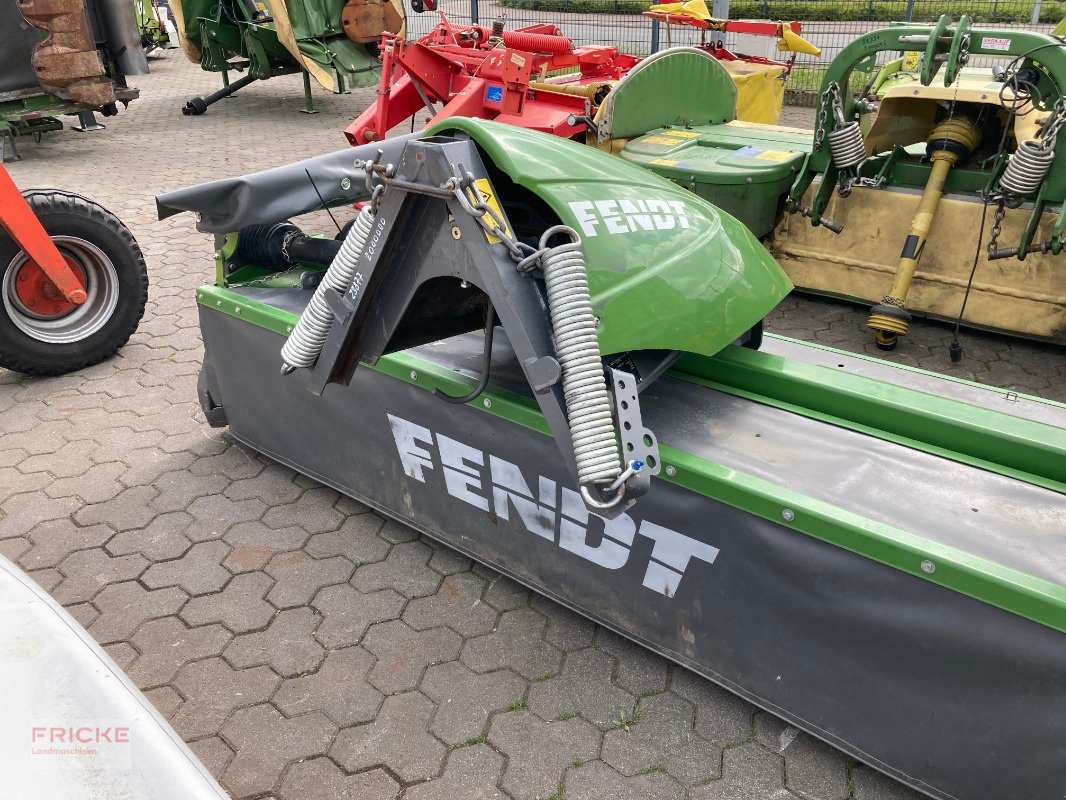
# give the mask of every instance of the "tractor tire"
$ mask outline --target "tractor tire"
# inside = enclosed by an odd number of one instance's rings
[[[32,375],[56,376],[94,365],[108,358],[128,341],[143,315],[147,301],[148,279],[144,258],[129,228],[103,207],[79,195],[59,190],[32,190],[23,195],[59,249],[75,269],[79,270],[89,298],[82,305],[74,305],[58,294],[7,233],[0,228],[0,367]]]

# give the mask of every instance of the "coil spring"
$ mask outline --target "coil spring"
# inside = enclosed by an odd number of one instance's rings
[[[579,236],[572,228],[560,225],[548,229],[540,239],[541,259],[556,350],[562,370],[564,398],[574,449],[580,485],[612,483],[621,473],[621,462],[596,332],[596,319],[593,314],[584,257]],[[572,241],[550,248],[546,247],[548,240],[555,234],[567,235]]]
[[[865,147],[859,123],[853,121],[837,128],[828,134],[829,143],[833,164],[840,170],[848,169],[859,166],[865,159]]]
[[[345,294],[352,281],[374,220],[374,214],[369,203],[363,207],[311,299],[282,348],[283,372],[288,373],[299,367],[310,367],[317,361],[335,316],[323,296],[328,287]]]
[[[503,41],[507,47],[533,53],[543,53],[562,54],[570,52],[573,48],[571,40],[565,36],[549,34],[531,33],[520,31],[504,31],[502,35]]]
[[[1037,191],[1048,172],[1055,156],[1054,150],[1034,139],[1022,141],[1008,163],[1000,180],[1000,186],[1003,191],[1019,197],[1029,195]]]

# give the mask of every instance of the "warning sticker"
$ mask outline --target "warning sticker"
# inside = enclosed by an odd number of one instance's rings
[[[697,137],[700,133],[693,131],[669,129],[661,131],[660,135],[681,138],[690,138]]]
[[[908,72],[913,72],[917,71],[920,63],[921,54],[917,51],[909,51],[905,53],[902,66],[902,70]]]
[[[676,160],[660,158],[656,158],[647,162],[653,165],[666,166],[675,166],[679,163]]]
[[[486,92],[486,101],[496,103],[502,102],[504,92],[502,86],[496,85],[488,85]]]
[[[640,139],[641,144],[645,144],[673,146],[680,144],[678,140],[670,137],[659,135],[655,135],[651,136],[646,136]]]
[[[526,58],[512,51],[510,54],[510,59],[512,63],[516,66],[520,68],[524,67],[526,63]]]
[[[987,50],[1000,51],[1005,52],[1010,50],[1011,44],[1011,39],[1002,37],[990,37],[986,36],[981,38],[981,48]]]
[[[778,162],[789,160],[794,156],[794,152],[788,151],[772,150],[768,149],[756,156],[754,156],[755,159],[760,160]]]
[[[488,179],[483,178],[475,180],[474,184],[480,193],[485,202],[495,213],[498,218],[503,222],[504,230],[508,236],[512,236],[500,206],[493,192]],[[490,226],[497,226],[497,222],[489,212],[485,212],[481,218]],[[502,239],[484,230],[486,240],[491,244],[500,243]],[[471,203],[476,205],[477,199],[472,190],[468,189],[467,194]]]

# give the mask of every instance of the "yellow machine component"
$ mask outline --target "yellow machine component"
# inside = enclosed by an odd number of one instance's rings
[[[601,103],[616,82],[612,80],[586,84],[555,82],[547,80],[544,81],[530,81],[529,85],[530,89],[566,94],[588,98],[596,104]]]
[[[905,303],[943,193],[945,183],[951,168],[971,153],[980,141],[980,133],[973,121],[963,116],[952,116],[934,128],[928,144],[928,153],[933,165],[904,244],[892,289],[870,312],[868,326],[873,330],[877,346],[882,349],[894,349],[900,336],[907,334],[911,316],[906,310]]]
[[[743,61],[720,61],[722,65],[730,75],[737,87],[737,119],[749,122],[773,125],[777,123],[783,106],[787,68],[780,66],[751,64]]]

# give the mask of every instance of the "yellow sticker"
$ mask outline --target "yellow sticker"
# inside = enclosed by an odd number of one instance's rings
[[[660,158],[655,158],[657,159],[652,159],[649,163],[654,165],[667,166],[675,166],[679,163],[676,160]]]
[[[680,143],[675,139],[657,135],[653,136],[645,136],[639,140],[641,144],[665,145],[670,146],[675,146]]]
[[[682,138],[690,138],[697,137],[700,133],[693,131],[669,129],[667,130],[661,131],[661,135]]]
[[[791,159],[796,153],[789,151],[770,150],[768,149],[753,157],[756,160],[762,160],[779,162]]]
[[[912,72],[917,71],[920,61],[920,53],[917,51],[907,51],[904,55],[902,67],[902,71]]]
[[[496,214],[503,223],[504,229],[508,236],[512,235],[500,206],[492,191],[489,179],[476,179],[474,183],[480,193],[484,201]],[[484,230],[486,239],[491,245],[503,241],[498,237]],[[490,227],[498,224],[490,213],[486,212],[482,218]],[[472,190],[467,189],[468,197],[472,204],[476,204],[477,200]]]

